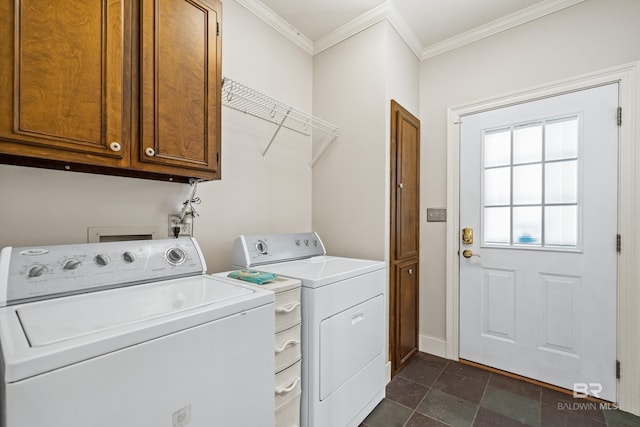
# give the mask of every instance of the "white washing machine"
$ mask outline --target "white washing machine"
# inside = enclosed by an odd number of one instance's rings
[[[303,427],[357,427],[385,396],[385,311],[386,267],[385,262],[327,256],[322,242],[316,233],[297,233],[269,235],[243,235],[234,240],[233,268],[250,268],[302,280],[302,388],[301,423]]]
[[[273,372],[273,292],[240,285],[236,281],[208,276],[200,249],[193,238],[16,248],[4,248],[0,254],[0,299],[1,395],[0,426],[5,427],[150,427],[273,426],[274,385]]]

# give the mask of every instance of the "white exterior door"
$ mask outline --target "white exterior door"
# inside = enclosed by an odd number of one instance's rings
[[[460,225],[473,230],[473,243],[460,241],[460,357],[469,360],[569,389],[574,389],[576,383],[593,384],[587,387],[592,394],[616,402],[617,236],[618,84],[603,86],[462,117],[460,157]]]

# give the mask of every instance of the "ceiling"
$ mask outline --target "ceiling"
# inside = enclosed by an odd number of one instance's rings
[[[261,7],[283,20],[298,35],[312,44],[325,40],[337,32],[350,32],[346,28],[375,15],[377,11],[384,10],[376,15],[392,13],[396,21],[400,21],[404,33],[412,39],[414,51],[440,45],[461,37],[493,28],[492,34],[501,31],[583,1],[584,0],[260,0],[244,0],[240,3],[261,3]]]

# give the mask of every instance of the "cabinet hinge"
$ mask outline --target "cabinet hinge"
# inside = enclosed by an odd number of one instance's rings
[[[219,164],[219,154],[217,151],[216,156],[216,164]]]
[[[621,253],[621,236],[622,235],[618,234],[616,236],[616,249],[617,253]]]
[[[621,377],[621,373],[620,375],[621,369],[621,365],[619,360],[616,360],[616,379],[620,379]]]
[[[219,36],[220,34],[219,22],[216,22],[216,35]]]
[[[617,125],[620,126],[622,125],[622,107],[618,107],[617,110]]]

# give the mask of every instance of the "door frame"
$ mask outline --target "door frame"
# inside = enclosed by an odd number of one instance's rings
[[[640,149],[636,148],[639,118],[640,61],[619,66],[481,100],[448,108],[447,115],[447,203],[448,217],[446,239],[446,357],[455,360],[459,358],[459,234],[460,227],[459,204],[460,119],[464,116],[519,103],[531,101],[611,83],[619,83],[619,104],[622,108],[622,124],[619,128],[619,146],[618,233],[622,236],[621,249],[618,259],[617,355],[621,365],[621,378],[618,383],[618,404],[622,410],[640,415],[640,365],[636,364],[640,357],[640,338],[635,329],[640,322],[640,312],[636,309],[640,301],[640,289],[633,285],[640,282],[640,268],[634,266],[634,260],[640,256],[640,226],[636,226],[636,219],[640,212],[640,175],[633,170],[640,162]]]

